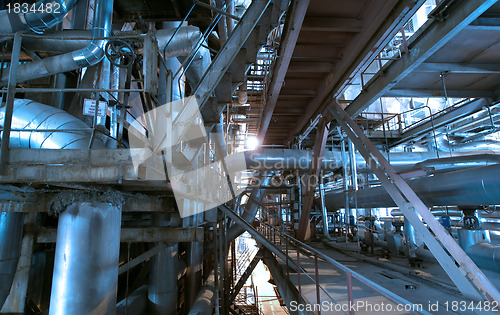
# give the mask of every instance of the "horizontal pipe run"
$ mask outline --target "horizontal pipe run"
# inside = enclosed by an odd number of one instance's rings
[[[462,170],[415,179],[407,181],[412,189],[428,207],[433,206],[451,206],[455,205],[462,206],[499,205],[500,203],[500,165],[491,165]],[[350,207],[365,208],[396,207],[396,205],[383,186],[379,186],[374,188],[362,189],[355,191],[348,192],[348,199]],[[326,193],[325,200],[328,209],[339,209],[345,207],[345,193]]]

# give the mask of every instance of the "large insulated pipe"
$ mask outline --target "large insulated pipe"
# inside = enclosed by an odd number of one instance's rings
[[[241,216],[243,220],[249,223],[253,221],[256,215],[261,203],[263,199],[266,194],[266,189],[262,189],[261,186],[269,186],[271,181],[272,173],[268,171],[264,171],[260,174],[258,182],[261,184],[253,187],[251,192],[249,196],[243,212]],[[234,224],[227,230],[227,241],[229,242],[233,240],[240,235],[246,230],[240,225]]]
[[[209,50],[203,46],[199,46],[203,35],[197,26],[181,26],[175,34],[176,28],[158,30],[156,35],[160,52],[163,53],[165,58],[178,58],[181,63],[186,60],[186,56],[190,55],[195,48],[199,47],[193,58],[191,63],[186,67],[186,76],[188,81],[193,89],[195,88],[211,64],[211,59]],[[204,42],[200,44],[207,45]]]
[[[56,245],[54,268],[49,314],[53,315],[66,314],[76,315],[81,314],[115,314],[118,279],[118,271],[121,221],[121,208],[108,203],[96,201],[94,202],[76,202],[67,207],[59,217]]]
[[[89,45],[84,48],[68,53],[46,58],[28,63],[24,64],[18,65],[18,71],[17,78],[18,82],[22,82],[57,74],[95,65],[101,61],[105,55],[104,49],[108,40],[104,38],[110,37],[111,31],[111,23],[113,11],[113,0],[97,0],[95,6],[94,22],[92,32],[92,40]],[[7,86],[8,78],[8,69],[5,70],[0,80],[0,86]]]
[[[500,272],[500,244],[493,244],[485,242],[481,242],[471,246],[466,249],[465,251],[470,257],[478,266],[498,272]]]
[[[77,0],[41,0],[33,4],[29,4],[26,11],[24,6],[18,8],[20,12],[16,12],[14,4],[11,2],[10,14],[8,9],[0,11],[0,33],[4,35],[22,31],[30,30],[39,33],[60,23],[66,16],[71,9],[76,4]],[[31,8],[35,8],[35,10],[30,10]]]
[[[407,181],[410,186],[427,206],[449,206],[454,205],[465,206],[496,205],[500,204],[500,165],[491,165],[456,171]],[[357,190],[359,191],[348,192],[348,197],[350,205],[354,207],[356,203],[357,208],[397,207],[395,203],[383,187],[379,187]],[[326,204],[329,209],[337,209],[345,207],[345,193],[331,193],[326,194],[325,198]]]
[[[209,276],[207,280],[196,298],[195,302],[189,311],[188,315],[212,315],[213,311],[215,299],[215,279],[213,271]]]
[[[261,149],[257,150],[244,152],[246,164],[249,169],[262,170],[297,170],[308,171],[311,165],[313,150],[282,149]],[[391,165],[398,171],[404,170],[414,166],[416,164],[427,160],[431,160],[430,165],[421,165],[424,166],[436,166],[436,168],[445,168],[449,165],[455,164],[454,167],[466,167],[493,164],[493,159],[497,160],[499,156],[497,151],[485,151],[480,154],[474,154],[486,159],[487,156],[489,161],[479,161],[471,156],[472,152],[461,152],[443,153],[439,154],[443,161],[446,157],[446,164],[435,162],[436,152],[404,152],[390,153],[390,157]],[[339,151],[325,151],[321,166],[322,170],[336,170],[342,167],[342,153]],[[361,171],[366,170],[366,164],[361,155],[356,154],[356,170]],[[381,154],[387,156],[386,152]]]
[[[20,255],[23,225],[23,219],[24,217],[22,213],[1,212],[0,215],[0,309],[1,309],[8,295],[9,295],[12,283],[17,267],[18,260]]]
[[[12,129],[10,137],[10,148],[58,149],[76,149],[89,148],[90,140],[92,136],[92,130],[82,121],[72,116],[63,110],[26,99],[15,99],[12,120]],[[98,137],[94,137],[93,148],[105,148],[104,142]],[[5,107],[0,109],[0,123],[4,122]],[[27,131],[15,131],[23,129]]]
[[[159,252],[154,259],[151,260],[151,271],[148,291],[149,307],[149,314],[177,314],[177,293],[178,289],[177,285],[178,271],[178,245],[176,244]]]

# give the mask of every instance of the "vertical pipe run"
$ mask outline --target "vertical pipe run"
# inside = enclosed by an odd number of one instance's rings
[[[159,252],[156,256],[151,259],[151,270],[148,290],[149,306],[149,313],[153,315],[158,314],[166,315],[173,314],[177,314],[177,294],[178,290],[177,286],[178,270],[178,243]]]
[[[21,213],[1,212],[0,215],[0,289],[0,310],[10,292],[11,285],[15,275],[20,254],[23,227],[24,215]]]
[[[115,314],[117,289],[121,219],[121,209],[108,203],[88,202],[78,202],[72,204],[60,215],[57,234],[54,268],[49,314],[53,315],[68,314],[74,315],[103,314]]]

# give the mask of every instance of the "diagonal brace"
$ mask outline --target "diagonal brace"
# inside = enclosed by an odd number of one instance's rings
[[[482,299],[476,288],[490,301],[500,301],[500,293],[457,243],[431,213],[427,207],[403,179],[394,169],[366,136],[361,129],[340,106],[335,100],[328,108],[339,124],[353,142],[372,170],[413,227],[423,238],[425,243],[442,267],[459,289],[466,297],[478,300]],[[417,212],[436,236],[434,237],[418,216]],[[450,258],[447,252],[451,254]]]

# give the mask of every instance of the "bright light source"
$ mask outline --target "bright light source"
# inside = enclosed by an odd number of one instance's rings
[[[249,150],[253,150],[257,148],[259,144],[257,137],[253,136],[248,136],[246,140],[246,146]]]

